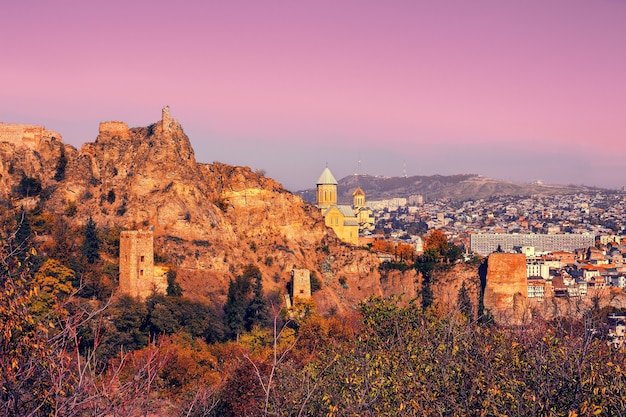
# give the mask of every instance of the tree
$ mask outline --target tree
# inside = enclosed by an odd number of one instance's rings
[[[473,313],[473,304],[470,299],[469,292],[465,284],[465,281],[463,281],[458,293],[457,302],[457,307],[462,314],[469,320],[472,320],[474,316]]]
[[[29,217],[23,207],[21,207],[16,219],[17,223],[17,228],[15,232],[14,239],[18,249],[19,250],[23,251],[29,243],[32,233]]]
[[[84,237],[82,249],[82,254],[86,259],[89,264],[93,264],[96,261],[100,259],[99,248],[100,242],[97,230],[96,225],[91,216],[90,216],[84,230]]]
[[[429,275],[423,275],[423,280],[421,292],[421,305],[424,310],[428,309],[432,305],[434,301],[434,297],[431,284],[431,279]]]
[[[263,294],[262,277],[259,268],[249,263],[244,269],[243,274],[230,281],[226,302],[224,306],[224,322],[230,338],[237,338],[243,330],[251,330],[255,325],[266,326],[269,320],[269,316],[267,303]],[[254,279],[254,288],[252,283]]]
[[[251,285],[250,280],[245,278],[242,276],[237,276],[234,281],[232,279],[229,284],[226,302],[224,306],[224,314],[225,326],[229,337],[233,339],[237,338],[241,332],[245,329],[245,317]]]
[[[42,186],[40,181],[36,178],[23,175],[18,185],[16,191],[19,197],[30,197],[38,195],[42,190]]]
[[[445,257],[447,253],[448,249],[448,241],[445,235],[441,230],[435,229],[430,232],[424,239],[424,251],[431,250],[437,255],[437,259],[441,259]]]
[[[183,292],[181,287],[176,280],[177,274],[174,269],[170,269],[167,273],[167,285],[166,294],[169,296],[182,296]]]
[[[246,309],[245,320],[246,330],[250,331],[255,326],[267,327],[269,320],[269,313],[267,303],[263,293],[262,276],[258,267],[249,264],[244,271],[244,276],[248,275],[251,280],[253,277],[255,281],[253,291],[253,296]]]
[[[458,246],[453,244],[449,244],[447,250],[445,254],[445,258],[446,258],[448,262],[453,263],[458,260],[462,258],[463,254],[463,250]]]
[[[57,216],[54,222],[52,230],[52,238],[53,243],[52,245],[54,257],[64,263],[69,264],[71,256],[76,251],[76,244],[72,237],[74,234],[70,226],[63,216]]]
[[[389,242],[384,240],[378,239],[377,239],[373,242],[371,250],[374,252],[379,253],[392,253],[393,251],[393,245]]]
[[[114,190],[109,190],[106,198],[109,203],[114,203],[116,199],[116,196]]]
[[[311,293],[313,293],[321,289],[322,288],[322,284],[315,271],[311,271],[310,277],[311,289]]]
[[[63,144],[60,149],[60,155],[59,159],[57,163],[55,174],[53,178],[56,181],[61,181],[65,179],[66,170],[67,162],[67,158],[65,152],[65,148]]]
[[[18,262],[14,257],[14,251],[2,238],[0,258],[2,265],[0,269],[0,367],[0,416],[46,414],[51,411],[52,401],[47,397],[53,387],[49,377],[54,365],[52,346],[48,342],[48,325],[34,317],[29,308],[30,303],[28,283],[31,278],[28,266],[28,254]]]
[[[414,261],[416,253],[414,246],[409,244],[398,243],[395,248],[394,252],[395,256],[399,257],[401,262],[408,261]]]
[[[179,297],[165,296],[156,294],[149,297],[146,301],[146,306],[148,313],[147,324],[153,337],[157,337],[161,335],[171,335],[178,332],[182,332],[187,334],[193,338],[202,338],[209,343],[214,343],[223,340],[223,336],[224,332],[217,314],[213,308],[205,303],[193,301],[184,297]]]
[[[72,284],[75,272],[61,264],[58,260],[52,259],[48,259],[34,275],[33,283],[36,290],[31,298],[31,312],[40,319],[50,315],[54,309],[56,304],[70,296],[74,291]],[[56,314],[60,313],[57,310]]]

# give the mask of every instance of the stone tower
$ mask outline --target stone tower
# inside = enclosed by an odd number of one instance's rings
[[[337,181],[327,166],[317,180],[317,185],[316,202],[318,207],[322,209],[337,205]]]
[[[153,231],[122,231],[120,234],[120,252],[119,289],[120,293],[143,299],[149,296],[154,292],[165,292],[167,285],[162,276],[155,277],[153,242]]]
[[[162,110],[162,119],[161,121],[163,130],[171,130],[173,120],[170,113],[170,109],[169,106],[165,106]]]
[[[295,305],[297,299],[307,299],[311,298],[311,288],[310,271],[307,269],[292,269],[292,299]]]

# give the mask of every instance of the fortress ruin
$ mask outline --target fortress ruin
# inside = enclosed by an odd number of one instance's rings
[[[293,269],[292,272],[292,299],[295,300],[296,298],[305,299],[311,298],[311,288],[310,271],[307,269]]]
[[[107,135],[113,137],[119,137],[123,139],[130,139],[130,131],[128,126],[125,122],[117,121],[108,121],[106,122],[101,122],[99,125],[99,135]]]
[[[47,130],[43,126],[39,126],[23,124],[8,124],[0,122],[0,141],[11,143],[19,147],[24,146],[30,148],[35,148],[35,146],[43,140],[62,140],[61,135],[56,132]]]
[[[153,230],[145,231],[136,230],[132,231],[121,231],[120,236],[119,285],[119,293],[137,297],[143,300],[154,293],[165,293],[167,288],[167,280],[166,275],[167,271],[154,265]]]

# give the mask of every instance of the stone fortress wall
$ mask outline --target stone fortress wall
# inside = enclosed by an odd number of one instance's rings
[[[23,124],[8,124],[0,122],[0,141],[11,143],[19,147],[23,146],[33,148],[43,140],[50,140],[55,139],[62,140],[61,135],[56,132],[47,130],[43,126],[39,126]]]
[[[107,121],[99,123],[99,135],[108,135],[112,137],[119,137],[123,139],[130,139],[130,131],[128,126],[125,122],[119,121]]]

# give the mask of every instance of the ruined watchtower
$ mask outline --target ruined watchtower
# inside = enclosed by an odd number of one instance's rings
[[[307,299],[311,298],[311,288],[310,271],[307,269],[292,269],[292,298],[295,304],[297,298],[302,299]]]
[[[155,292],[165,292],[167,285],[162,276],[155,276],[153,241],[153,231],[136,230],[134,231],[124,231],[120,232],[119,291],[124,294],[143,299]]]
[[[165,130],[170,131],[172,127],[173,122],[173,118],[171,117],[170,110],[169,106],[165,106],[162,110],[162,119],[161,121],[163,130]]]

